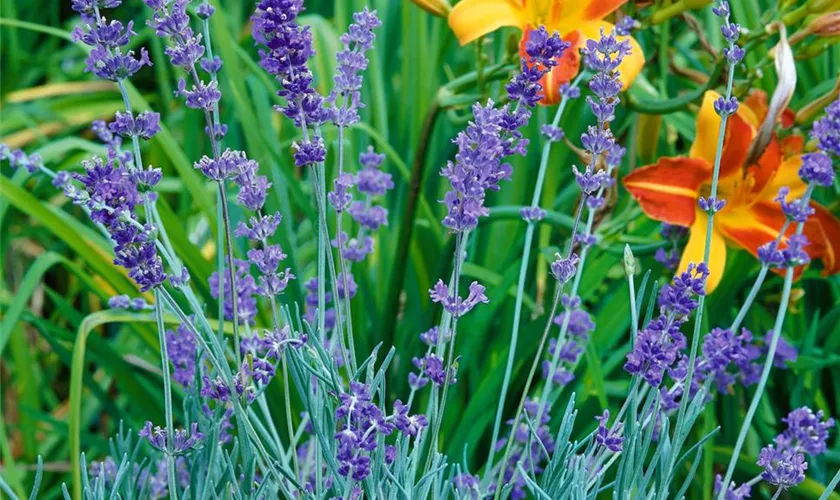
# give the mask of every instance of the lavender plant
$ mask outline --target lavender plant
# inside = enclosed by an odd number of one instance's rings
[[[452,141],[454,153],[439,169],[445,185],[439,230],[452,240],[452,254],[427,293],[439,319],[417,327],[422,348],[412,356],[407,398],[387,384],[389,371],[405,361],[391,345],[361,353],[353,299],[369,281],[354,275],[352,267],[392,248],[378,234],[389,222],[388,199],[398,184],[386,169],[388,158],[369,144],[354,161],[347,161],[351,132],[362,120],[364,80],[381,22],[375,9],[356,12],[341,39],[330,91],[314,77],[314,30],[305,24],[303,0],[259,0],[250,21],[261,68],[276,79],[278,120],[295,127],[291,156],[310,206],[316,256],[309,267],[294,268],[277,232],[295,215],[267,209],[270,188],[287,180],[265,175],[255,158],[227,144],[235,129],[222,121],[228,95],[218,80],[225,67],[213,50],[211,20],[217,11],[207,0],[144,0],[145,15],[179,81],[173,95],[200,123],[209,147],[192,163],[216,195],[216,220],[202,221],[215,232],[216,265],[203,296],[164,225],[159,203],[163,169],[144,161],[144,144],[162,131],[160,114],[134,106],[130,81],[153,62],[129,23],[109,19],[122,0],[71,0],[83,23],[73,31],[73,40],[87,47],[86,71],[117,86],[123,106],[109,122],[95,121],[91,129],[105,153],[82,160],[80,172],[53,171],[40,156],[2,146],[0,156],[14,168],[47,177],[112,244],[113,260],[136,285],[136,295],[116,294],[107,301],[111,309],[153,314],[161,363],[163,422],[148,420],[137,430],[119,429],[104,460],[89,462],[84,453],[64,498],[432,498],[436,499],[569,498],[684,498],[719,427],[696,428],[707,406],[736,386],[755,387],[728,465],[713,485],[716,499],[746,499],[762,483],[777,497],[804,481],[809,461],[827,454],[835,420],[805,406],[781,419],[786,427],[754,460],[762,472],[743,482],[735,481],[735,469],[773,369],[785,369],[799,354],[782,336],[796,269],[810,261],[805,230],[815,189],[835,185],[834,163],[840,155],[840,100],[830,104],[811,130],[814,149],[804,157],[798,174],[806,186],[802,194],[783,187],[775,198],[786,220],[776,237],[757,250],[761,270],[730,325],[705,318],[714,221],[727,202],[718,191],[729,118],[739,110],[735,76],[746,53],[725,0],[712,9],[722,24],[726,92],[713,103],[720,122],[709,189],[696,206],[707,221],[703,256],[660,285],[647,273],[637,287],[638,261],[627,244],[623,264],[629,294],[630,342],[619,363],[629,377],[618,411],[600,407],[593,422],[578,422],[577,395],[569,390],[598,327],[581,292],[586,267],[609,234],[610,199],[627,151],[614,125],[622,102],[621,63],[635,50],[626,37],[636,24],[630,17],[582,44],[585,71],[560,88],[561,100],[552,120],[538,127],[530,122],[552,72],[576,47],[542,25],[526,31],[520,58],[500,70],[504,97],[471,103],[471,117]],[[529,132],[538,129],[543,143],[530,203],[517,211],[526,225],[515,290],[509,345],[484,463],[478,465],[446,455],[444,417],[459,376],[465,317],[492,302],[486,282],[465,282],[479,224],[490,215],[493,197],[513,175],[512,157],[528,155]],[[579,191],[566,241],[548,265],[554,288],[545,322],[514,411],[509,408],[535,232],[552,207],[540,205],[553,151],[565,140],[586,166],[568,169]],[[744,328],[744,321],[771,269],[785,273],[773,328],[763,336]],[[559,126],[567,108],[583,91],[594,122],[573,142]],[[671,271],[678,268],[681,227],[664,223],[655,259]],[[306,294],[299,305],[286,292],[299,284]],[[14,499],[16,493],[0,478],[0,487]],[[840,482],[839,471],[822,497]],[[32,497],[39,493],[41,462]]]

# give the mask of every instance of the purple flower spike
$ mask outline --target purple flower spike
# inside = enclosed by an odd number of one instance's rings
[[[460,297],[450,293],[449,287],[441,280],[438,280],[434,287],[428,291],[433,302],[442,304],[445,310],[457,318],[463,316],[475,307],[479,303],[488,303],[489,300],[484,293],[485,287],[475,281],[470,284],[469,289],[469,294],[465,300]]]
[[[316,138],[315,141],[301,142],[293,143],[295,166],[302,167],[312,166],[325,160],[326,156],[326,151],[322,138]]]
[[[783,212],[789,220],[803,223],[807,221],[808,217],[814,214],[815,210],[809,205],[804,203],[803,198],[798,198],[794,199],[790,202],[786,201],[791,189],[787,187],[780,188],[777,196],[774,201],[779,203]]]
[[[523,207],[520,211],[520,217],[527,222],[537,222],[543,219],[547,212],[539,207]]]
[[[606,448],[610,451],[616,453],[622,451],[623,438],[619,433],[621,429],[621,423],[616,429],[612,430],[608,428],[607,423],[609,420],[609,410],[604,410],[603,415],[594,418],[599,422],[599,425],[595,435],[595,443]]]
[[[542,134],[548,141],[552,142],[556,142],[562,140],[564,136],[563,130],[559,127],[548,124],[541,126],[540,130]]]
[[[787,267],[794,267],[806,264],[810,262],[810,256],[804,249],[809,243],[808,239],[804,235],[794,234],[787,239],[787,248],[782,250],[782,254]]]
[[[714,108],[718,115],[725,117],[733,114],[737,112],[739,105],[737,99],[734,97],[727,99],[723,97],[720,97],[714,101]]]
[[[579,261],[578,255],[573,253],[569,258],[564,258],[559,254],[555,254],[555,260],[551,265],[551,270],[552,274],[558,281],[561,285],[567,282],[575,275]]]
[[[588,166],[583,174],[575,167],[573,167],[575,178],[582,192],[588,195],[592,195],[598,192],[600,189],[610,187],[614,181],[607,172],[602,170],[593,173],[592,168]]]
[[[409,415],[410,408],[402,403],[399,399],[394,404],[394,421],[396,428],[408,436],[416,437],[422,429],[428,425],[428,420],[423,414]]]
[[[194,450],[200,449],[203,444],[204,435],[198,429],[198,423],[192,423],[189,432],[185,429],[175,429],[174,439],[172,441],[172,454],[176,456],[186,454]],[[168,442],[167,430],[157,426],[153,428],[151,422],[147,421],[144,426],[139,432],[139,436],[146,439],[152,446],[160,451],[167,451],[167,440]]]
[[[787,424],[787,428],[781,436],[777,437],[776,441],[780,448],[783,446],[815,456],[826,452],[828,435],[829,430],[835,426],[835,421],[831,418],[826,419],[822,410],[815,413],[808,407],[801,407],[790,412],[782,421]]]
[[[808,466],[803,454],[799,453],[792,453],[786,450],[776,449],[773,445],[769,445],[761,450],[757,464],[765,469],[761,475],[762,479],[780,488],[785,489],[795,486],[804,481],[805,477],[805,471]]]
[[[312,47],[312,33],[308,27],[302,27],[298,21],[298,17],[304,9],[302,0],[260,0],[252,19],[253,23],[253,34],[255,42],[262,47],[259,51],[261,66],[270,74],[274,75],[281,85],[278,95],[286,100],[286,104],[279,109],[299,127],[304,125],[314,127],[326,121],[329,117],[329,113],[324,106],[324,99],[314,89],[312,73],[308,67],[308,60],[315,53]]]
[[[758,252],[759,261],[764,265],[773,268],[775,268],[783,266],[785,262],[785,257],[782,251],[778,247],[777,241],[771,241],[759,247]]]
[[[726,204],[726,200],[720,199],[713,197],[706,198],[701,196],[698,200],[698,204],[701,209],[707,213],[712,214],[720,211]]]
[[[819,149],[827,153],[830,153],[836,156],[840,156],[840,99],[837,99],[825,109],[825,116],[813,124],[812,130],[810,135],[813,139],[817,140]]]
[[[831,159],[825,154],[821,152],[816,152],[803,155],[802,164],[799,171],[799,175],[803,181],[825,187],[833,186],[835,175]]]
[[[751,497],[751,488],[749,484],[745,483],[739,486],[733,481],[727,489],[724,495],[724,500],[743,500]],[[718,494],[722,487],[723,480],[721,475],[717,474],[715,477],[714,488],[714,493]]]
[[[185,325],[182,324],[177,327],[175,331],[169,330],[166,331],[166,342],[169,359],[174,368],[173,378],[185,388],[190,387],[195,376],[196,368],[196,354],[197,350],[196,341],[192,333]]]

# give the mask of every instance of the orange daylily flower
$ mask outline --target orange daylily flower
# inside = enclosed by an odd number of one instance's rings
[[[559,64],[542,78],[544,97],[540,104],[548,105],[557,103],[560,99],[559,87],[575,77],[580,69],[580,49],[587,39],[599,39],[601,28],[608,32],[615,26],[603,19],[628,0],[462,0],[452,8],[449,17],[449,24],[462,46],[502,27],[517,27],[524,33],[519,52],[523,53],[528,30],[544,25],[549,32],[557,31],[564,40],[571,43],[571,47],[560,59]],[[618,37],[630,40],[632,53],[625,58],[619,68],[620,76],[625,90],[641,71],[645,61],[640,45],[631,37]]]
[[[718,198],[726,201],[725,207],[715,215],[709,266],[708,291],[712,291],[719,283],[724,271],[727,244],[742,248],[755,256],[760,246],[776,238],[786,219],[778,203],[774,201],[781,187],[790,187],[790,196],[801,196],[807,187],[797,174],[803,158],[798,154],[786,158],[778,141],[774,138],[755,165],[744,165],[748,148],[763,118],[761,108],[754,110],[743,104],[736,113],[728,118],[719,174]],[[690,228],[690,236],[679,266],[679,271],[685,271],[689,263],[703,261],[708,218],[698,207],[698,198],[709,194],[719,130],[721,121],[714,109],[714,101],[720,96],[707,91],[697,118],[695,140],[687,157],[662,158],[655,164],[639,168],[624,178],[623,184],[649,217],[666,223]],[[804,232],[810,243],[806,248],[811,258],[822,260],[826,274],[840,272],[840,221],[819,203],[812,202],[815,213],[805,225]],[[791,224],[787,234],[792,234],[796,228]],[[799,267],[796,276],[803,272]]]

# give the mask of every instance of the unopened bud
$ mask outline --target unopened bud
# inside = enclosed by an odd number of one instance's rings
[[[656,147],[657,147],[661,129],[662,115],[656,114],[643,114],[639,114],[637,143],[640,157],[644,159],[653,159],[656,153]]]
[[[813,34],[817,36],[833,36],[840,35],[840,10],[829,12],[821,15],[809,23],[808,30]]]
[[[821,37],[806,43],[804,47],[798,47],[796,54],[796,60],[805,60],[819,56],[831,46],[840,41],[840,36],[834,36],[832,37]]]
[[[451,9],[451,6],[447,0],[410,0],[416,5],[428,12],[439,17],[447,17]]]
[[[635,275],[636,268],[635,265],[635,259],[632,251],[628,243],[624,248],[624,266],[625,272],[628,277]]]

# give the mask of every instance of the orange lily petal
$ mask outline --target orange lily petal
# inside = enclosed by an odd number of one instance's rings
[[[766,116],[769,108],[767,99],[767,95],[765,91],[754,88],[744,100],[742,105],[747,113],[744,114],[750,118],[748,120],[752,126],[758,128],[761,124]]]
[[[810,203],[815,210],[814,214],[806,225],[806,235],[811,234],[811,238],[822,241],[815,241],[815,243],[821,243],[822,251],[818,257],[822,260],[824,267],[824,274],[834,274],[840,271],[840,220],[831,213],[828,209],[817,203]],[[814,227],[811,231],[807,231],[809,225]]]
[[[761,193],[763,190],[774,177],[782,163],[782,156],[781,145],[777,139],[773,137],[762,155],[758,160],[756,165],[752,165],[748,167],[748,171],[753,179],[755,179],[755,183],[752,189],[752,193]]]
[[[639,203],[644,212],[653,219],[685,227],[691,226],[695,221],[697,209],[698,189],[711,178],[711,166],[703,160],[679,157],[681,158],[662,158],[655,164],[639,168],[623,178],[623,185]]]
[[[569,24],[580,21],[592,21],[602,19],[617,10],[621,5],[625,4],[628,0],[568,0],[562,3],[562,24]]]
[[[721,158],[719,176],[721,180],[733,175],[743,176],[743,167],[747,152],[755,134],[755,129],[750,122],[756,118],[751,110],[745,106],[741,106],[737,113],[728,118]],[[690,151],[689,156],[693,158],[703,158],[713,166],[717,149],[721,120],[714,109],[714,101],[720,96],[716,93],[710,91],[705,93],[703,102],[696,121],[696,136]],[[750,168],[754,169],[759,168],[769,170],[759,173],[753,173],[758,177],[766,178],[778,165],[778,148],[774,145],[764,152],[757,165]],[[766,183],[762,180],[762,186]]]
[[[690,228],[690,236],[682,255],[677,273],[685,272],[690,264],[698,264],[704,261],[708,219],[707,213],[697,210],[694,222]],[[710,273],[707,279],[706,286],[707,293],[711,293],[721,281],[726,261],[726,247],[724,237],[714,228],[712,233],[709,262],[708,266]]]
[[[759,247],[776,239],[786,220],[785,216],[777,203],[770,201],[761,201],[751,206],[729,212],[723,211],[716,216],[716,224],[722,234],[733,243],[749,252],[752,256],[757,257]],[[806,251],[814,258],[823,253],[823,243],[816,235],[817,227],[808,225],[805,229],[805,234],[811,243],[806,247]],[[805,267],[800,265],[795,271],[794,278],[798,279]],[[792,223],[785,232],[786,236],[792,235],[795,231],[795,227]],[[777,274],[784,275],[784,268],[779,269],[773,269]]]
[[[772,201],[761,201],[750,207],[743,207],[730,211],[721,211],[715,218],[716,225],[724,235],[734,243],[750,252],[753,256],[757,256],[757,251],[760,246],[777,238],[780,230],[786,220],[778,204]],[[795,231],[792,225],[788,230],[787,234],[791,234]]]
[[[752,126],[758,128],[767,116],[769,109],[766,91],[757,89],[753,89],[743,103],[750,115],[749,121]],[[794,124],[795,120],[795,113],[789,108],[785,108],[782,112],[779,120],[783,128],[788,128]]]
[[[721,179],[734,175],[743,175],[743,164],[746,159],[746,155],[754,134],[753,129],[745,119],[737,114],[733,114],[727,121],[727,125],[721,159],[719,175]]]
[[[641,47],[637,41],[631,36],[621,37],[619,35],[618,40],[628,40],[632,48],[630,54],[626,56],[618,67],[619,77],[622,83],[622,90],[626,90],[640,73],[645,63],[645,58]],[[602,28],[605,33],[610,33],[614,28],[614,24],[601,20],[597,21],[585,22],[578,27],[583,34],[584,40],[593,39],[597,40],[600,36]],[[601,3],[608,4],[613,3],[609,1],[600,2],[596,1],[589,4],[597,4]]]
[[[449,25],[462,46],[482,36],[503,27],[516,27],[523,28],[525,24],[525,13],[520,4],[511,0],[461,0],[452,8],[448,19]]]
[[[804,137],[799,134],[795,133],[782,139],[781,144],[782,153],[785,158],[802,153],[804,146]]]

